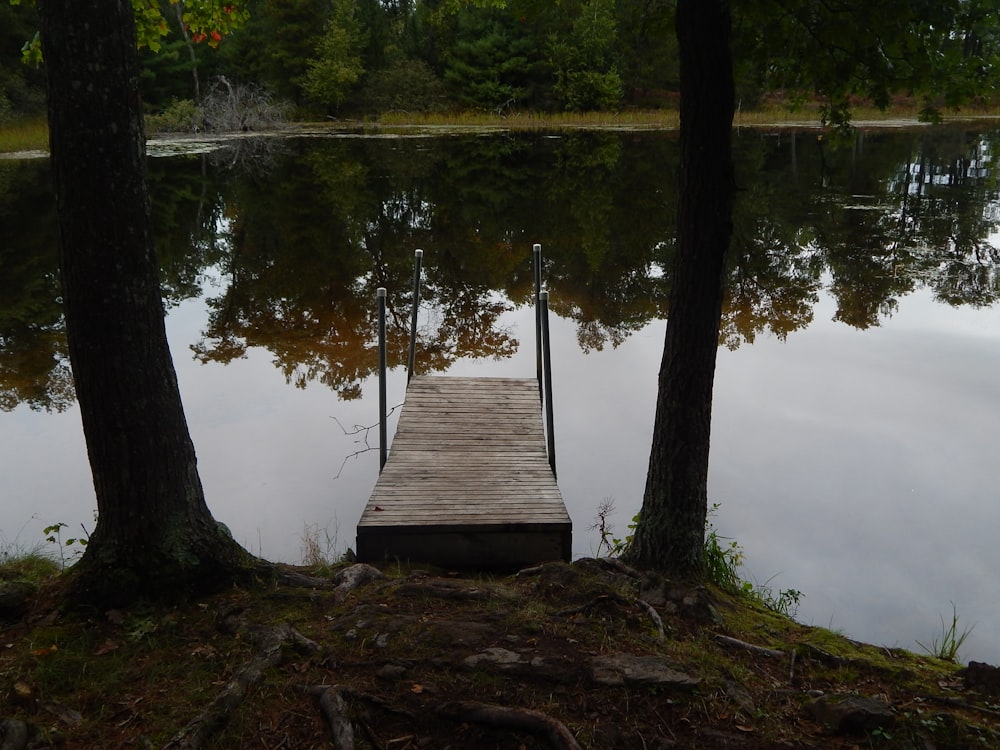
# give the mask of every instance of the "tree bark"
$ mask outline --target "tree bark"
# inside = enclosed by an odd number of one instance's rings
[[[731,133],[734,105],[734,91],[729,4],[726,0],[679,0],[677,7],[677,33],[680,50],[681,92],[680,158],[677,245],[664,351],[660,369],[652,448],[640,518],[626,559],[635,566],[657,568],[692,580],[702,577],[712,396],[724,284],[725,260],[731,237],[734,194]]]
[[[129,0],[83,3],[74,0],[38,0],[48,86],[50,140],[58,214],[63,302],[71,363],[96,494],[98,521],[78,570],[77,591],[101,599],[126,600],[143,593],[158,593],[225,580],[251,559],[212,518],[205,501],[168,345],[151,230],[133,9]]]

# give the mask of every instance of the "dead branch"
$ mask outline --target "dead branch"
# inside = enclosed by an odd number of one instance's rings
[[[775,658],[781,658],[785,656],[784,651],[759,646],[728,636],[718,634],[713,638],[722,645],[742,649],[754,654]]]
[[[261,648],[232,678],[227,685],[205,709],[164,746],[164,750],[196,750],[205,746],[206,742],[227,723],[232,713],[242,704],[252,687],[261,680],[266,670],[277,666],[282,662],[282,647],[289,645],[310,651],[319,650],[320,646],[285,623],[258,631],[258,639],[261,643]]]
[[[356,440],[354,444],[363,443],[364,447],[357,450],[347,455],[343,460],[334,479],[338,479],[341,475],[348,461],[376,448],[378,446],[371,446],[368,441],[369,432],[379,426],[378,424],[370,425],[354,425],[352,429],[348,430],[334,415],[332,418],[342,430],[345,436],[360,435],[364,436],[359,440]],[[402,403],[394,405],[386,414],[386,418],[398,409],[402,407]]]
[[[554,718],[535,710],[464,701],[447,703],[437,707],[436,712],[440,716],[457,721],[483,724],[492,727],[528,732],[546,739],[552,747],[558,750],[583,750],[566,726]]]

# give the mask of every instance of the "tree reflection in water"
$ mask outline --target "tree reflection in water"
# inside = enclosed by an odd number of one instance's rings
[[[442,373],[462,358],[509,358],[520,344],[501,319],[512,307],[532,303],[531,244],[542,242],[553,312],[576,323],[578,344],[585,352],[618,345],[650,321],[663,317],[670,283],[676,146],[672,133],[583,132],[427,138],[289,138],[257,160],[243,152],[157,159],[152,162],[153,204],[166,305],[204,294],[210,314],[193,352],[199,361],[228,363],[255,348],[268,350],[289,384],[323,383],[344,399],[356,398],[375,365],[374,289],[390,289],[390,366],[405,362],[413,249],[425,249],[418,371]],[[818,131],[744,132],[736,143],[740,190],[721,343],[732,349],[767,333],[783,338],[810,323],[820,289],[827,288],[837,302],[836,319],[860,329],[879,325],[904,295],[926,286],[946,305],[992,306],[998,296],[996,232],[1000,215],[993,132],[953,127],[904,131],[857,132],[851,139],[830,139]],[[4,272],[0,285],[0,407],[62,410],[72,401],[59,303],[46,165],[12,162],[0,165],[0,243]]]

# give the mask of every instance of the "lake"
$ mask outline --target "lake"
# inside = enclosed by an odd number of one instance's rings
[[[425,284],[419,318],[418,372],[532,377],[534,370],[531,245],[542,243],[551,294],[555,428],[559,483],[574,523],[574,555],[594,555],[600,538],[592,528],[602,501],[613,499],[615,535],[624,536],[643,494],[670,282],[677,157],[676,134],[660,132],[502,133],[378,138],[357,133],[186,144],[188,153],[153,143],[150,175],[170,341],[210,508],[249,550],[273,560],[299,562],[309,537],[333,554],[354,545],[354,528],[377,475],[375,288],[389,288],[390,405],[402,402],[413,250],[424,249]],[[1000,191],[995,151],[1000,133],[972,124],[867,131],[840,138],[808,129],[742,130],[735,141],[740,191],[716,381],[709,491],[715,529],[743,546],[749,580],[804,592],[797,618],[865,641],[917,650],[937,637],[955,605],[962,627],[976,624],[960,656],[1000,664],[1000,599],[994,574],[1000,565],[1000,499],[994,463],[1000,428],[1000,281]],[[45,161],[0,160],[0,440],[0,542],[17,549],[41,542],[43,527],[62,521],[66,537],[93,528],[95,501],[67,365],[58,300],[54,215]]]

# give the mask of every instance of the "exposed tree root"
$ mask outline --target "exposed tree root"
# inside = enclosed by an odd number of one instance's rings
[[[555,617],[567,617],[572,615],[585,613],[595,608],[608,603],[626,605],[631,604],[630,600],[620,595],[613,593],[599,595],[593,599],[581,605],[560,610],[555,613]]]
[[[334,585],[330,579],[306,575],[282,565],[275,565],[273,569],[276,577],[279,582],[293,587],[313,589],[332,589]]]
[[[618,594],[612,593],[608,594],[602,594],[591,600],[579,606],[563,609],[554,614],[558,617],[568,617],[573,615],[586,613],[595,608],[609,603],[628,606],[633,604],[643,610],[650,619],[657,631],[659,640],[664,640],[666,636],[666,628],[660,615],[650,603],[642,599],[625,597]]]
[[[652,621],[657,630],[659,639],[664,641],[666,633],[664,624],[659,614],[653,606],[648,602],[642,599],[636,599],[635,602],[645,611]]]
[[[596,568],[603,571],[625,576],[629,578],[639,579],[643,576],[638,570],[627,564],[617,557],[600,557],[596,558],[583,558],[574,562],[573,564],[579,566]]]
[[[287,624],[282,624],[257,631],[256,636],[262,645],[260,651],[234,675],[228,684],[204,710],[165,745],[163,750],[196,750],[203,747],[208,739],[225,725],[233,711],[241,705],[252,687],[260,681],[265,671],[282,663],[282,647],[292,646],[312,652],[320,651],[321,647]]]
[[[331,731],[331,739],[335,750],[354,750],[355,746],[354,737],[354,732],[344,699],[342,690],[337,686],[318,686],[315,690],[318,696],[320,710]]]
[[[785,652],[780,650],[772,649],[756,645],[728,636],[718,634],[713,638],[722,645],[742,649],[754,654],[775,658],[781,658],[785,656]]]
[[[384,578],[384,574],[376,568],[370,565],[362,563],[358,563],[340,571],[333,577],[333,581],[336,585],[334,592],[334,600],[338,603],[343,602],[350,591],[362,585],[371,581]]]
[[[356,563],[335,573],[331,579],[307,575],[281,564],[275,564],[270,568],[279,582],[286,585],[301,588],[324,590],[334,589],[334,600],[338,603],[342,602],[350,591],[373,580],[384,578],[384,574],[375,567],[361,563]]]
[[[557,750],[583,750],[565,725],[550,716],[534,710],[473,702],[450,702],[437,707],[437,712],[440,716],[458,721],[482,724],[493,727],[523,731],[543,737]]]
[[[23,721],[12,719],[6,719],[0,723],[0,750],[23,750],[27,747],[28,739],[28,727]]]

